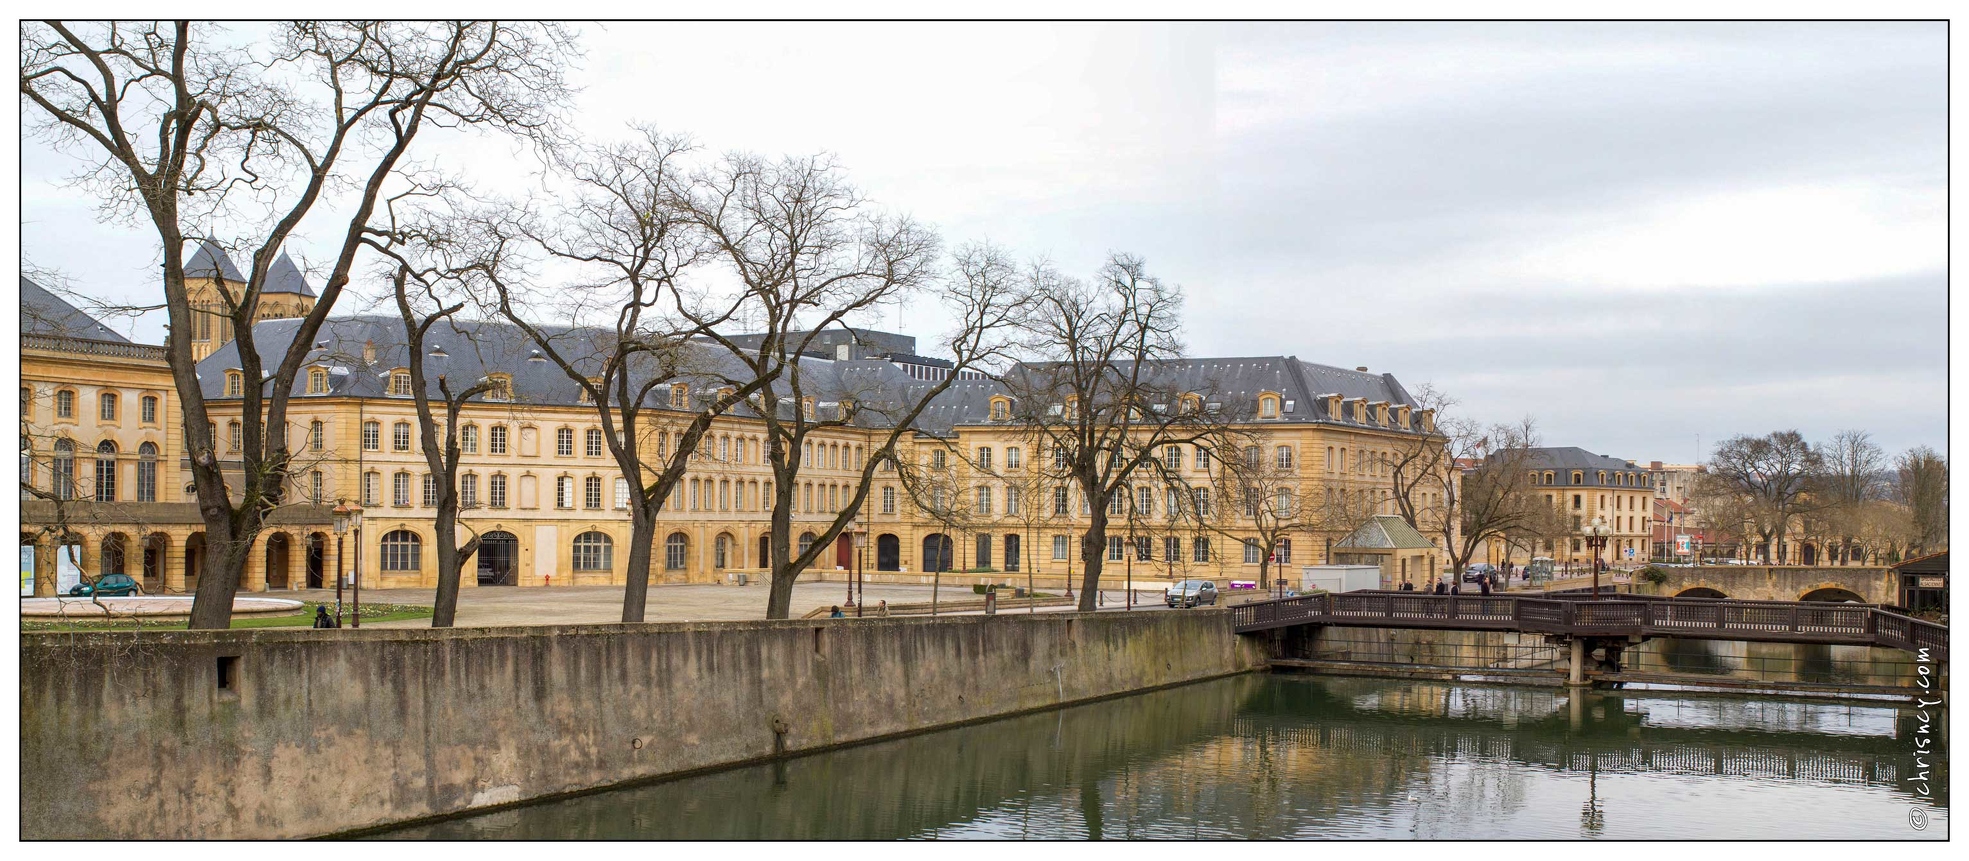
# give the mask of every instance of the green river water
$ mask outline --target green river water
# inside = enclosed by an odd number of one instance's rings
[[[1940,839],[1948,836],[1947,771],[1943,756],[1917,753],[1946,749],[1945,714],[1892,703],[1834,704],[1783,699],[1629,691],[1570,694],[1562,689],[1401,680],[1249,675],[665,782],[643,785],[419,826],[378,835],[395,839],[1177,839],[1216,838],[1537,839],[1837,838]]]

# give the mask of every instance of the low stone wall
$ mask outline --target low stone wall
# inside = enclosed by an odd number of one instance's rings
[[[1111,613],[910,619],[703,623],[496,629],[182,632],[23,635],[21,672],[21,836],[31,839],[169,839],[297,837],[337,833],[705,769],[1259,669],[1265,660],[1260,643],[1232,635],[1227,612],[1206,610],[1177,613]]]

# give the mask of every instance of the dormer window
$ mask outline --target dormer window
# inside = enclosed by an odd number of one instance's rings
[[[815,400],[810,396],[801,398],[801,414],[805,419],[810,421],[815,419]]]
[[[1184,394],[1179,401],[1179,409],[1182,414],[1193,415],[1201,412],[1203,402],[1201,397],[1195,394]]]
[[[243,395],[243,376],[241,372],[236,370],[229,370],[225,372],[224,397],[239,397]]]
[[[1277,418],[1279,414],[1279,399],[1273,396],[1268,395],[1259,397],[1259,418]]]
[[[484,399],[491,401],[509,401],[513,400],[510,376],[503,374],[493,374],[488,376],[489,387]]]
[[[1583,472],[1579,471],[1574,471],[1571,475],[1571,483],[1574,485],[1579,485],[1583,483]]]
[[[328,390],[329,375],[325,368],[316,367],[309,369],[308,378],[307,393],[312,395],[317,394],[326,394]]]
[[[990,399],[989,417],[991,421],[1009,421],[1011,404],[1010,399],[1002,396],[996,396]]]
[[[393,396],[408,396],[412,395],[411,376],[407,370],[398,369],[390,372],[388,395]]]
[[[689,404],[688,385],[683,383],[676,383],[671,386],[670,397],[670,407],[674,409],[687,409]]]

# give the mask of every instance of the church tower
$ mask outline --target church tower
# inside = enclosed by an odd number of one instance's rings
[[[194,360],[201,360],[233,339],[232,321],[226,314],[225,294],[236,295],[242,291],[247,280],[218,245],[208,241],[203,243],[185,267],[187,297],[193,313],[191,337]],[[254,321],[302,317],[312,311],[317,297],[309,282],[284,251],[271,266],[254,315]],[[222,282],[226,291],[219,291]]]

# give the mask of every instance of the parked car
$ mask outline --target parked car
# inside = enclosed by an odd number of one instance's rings
[[[80,583],[69,590],[68,595],[73,597],[100,596],[132,596],[141,594],[143,587],[127,574],[109,574],[92,583]]]
[[[1201,605],[1215,605],[1217,600],[1217,591],[1213,582],[1200,580],[1185,580],[1172,585],[1165,591],[1165,604],[1170,607],[1195,607]]]
[[[1462,575],[1463,583],[1475,583],[1487,579],[1495,582],[1495,567],[1488,563],[1476,563],[1466,567]]]

